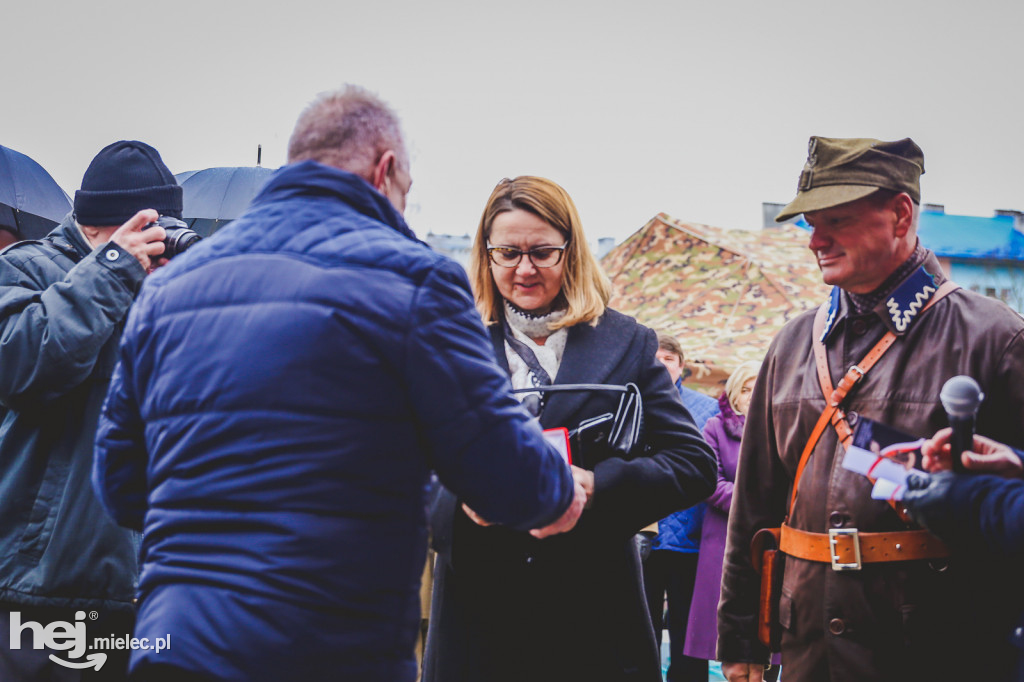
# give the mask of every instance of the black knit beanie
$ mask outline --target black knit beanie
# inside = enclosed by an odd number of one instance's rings
[[[80,190],[75,193],[74,206],[75,218],[79,224],[90,226],[110,226],[123,224],[140,210],[153,209],[162,215],[182,219],[182,190],[156,150],[147,144],[136,141],[120,141],[107,146],[96,155],[85,172]]]

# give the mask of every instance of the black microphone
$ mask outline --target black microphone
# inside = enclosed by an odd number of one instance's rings
[[[950,440],[953,470],[958,473],[964,473],[964,468],[961,459],[962,452],[973,450],[973,440],[977,410],[984,396],[978,383],[970,376],[960,375],[947,380],[940,391],[940,400],[946,412],[952,431],[952,435]]]

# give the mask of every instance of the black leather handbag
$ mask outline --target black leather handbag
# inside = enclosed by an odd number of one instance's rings
[[[572,460],[575,465],[590,470],[598,463],[610,457],[630,459],[642,454],[643,416],[642,398],[638,387],[633,382],[625,385],[593,384],[562,384],[516,389],[512,393],[542,393],[567,392],[605,391],[622,393],[615,411],[586,418],[573,428],[567,424]]]

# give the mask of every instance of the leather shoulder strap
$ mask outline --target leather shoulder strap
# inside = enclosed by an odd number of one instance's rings
[[[828,424],[832,423],[845,449],[852,443],[852,431],[840,406],[849,392],[893,344],[898,337],[893,332],[887,332],[859,363],[851,367],[840,381],[839,386],[833,390],[827,358],[827,351],[821,338],[830,307],[826,301],[819,308],[815,317],[812,334],[812,343],[820,386],[827,405],[810,435],[802,453],[794,478],[787,515],[787,521],[794,506],[799,483],[810,455]],[[922,314],[947,295],[961,287],[949,279],[940,286],[921,311]]]

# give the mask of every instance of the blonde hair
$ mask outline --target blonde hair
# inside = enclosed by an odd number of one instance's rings
[[[567,246],[564,252],[561,291],[559,295],[566,302],[566,315],[559,321],[550,325],[552,330],[586,322],[596,325],[607,305],[611,291],[610,283],[587,244],[578,212],[570,196],[562,187],[550,180],[534,176],[520,176],[513,179],[503,179],[496,186],[486,204],[477,231],[470,259],[469,271],[477,307],[486,325],[495,324],[502,316],[502,298],[493,279],[486,249],[494,219],[501,213],[518,209],[531,213],[543,220],[566,238]]]
[[[757,377],[761,367],[761,363],[757,361],[747,361],[739,365],[727,379],[725,387],[725,393],[731,407],[737,414],[741,414],[737,407],[737,403],[740,396],[742,388],[749,379]]]

